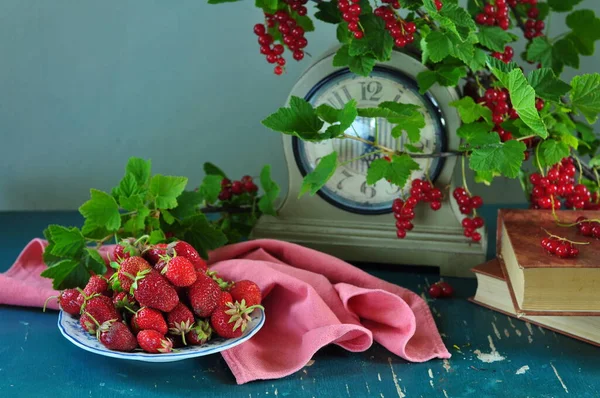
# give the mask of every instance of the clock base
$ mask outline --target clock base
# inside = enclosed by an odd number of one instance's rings
[[[355,261],[377,263],[431,266],[439,267],[441,276],[475,277],[469,269],[486,261],[487,241],[485,231],[482,231],[482,243],[472,243],[464,237],[462,228],[456,227],[416,226],[402,241],[396,237],[393,224],[388,228],[382,228],[381,224],[365,222],[352,222],[298,218],[290,219],[262,216],[249,237],[253,239],[270,238],[294,243],[326,253],[347,261]]]

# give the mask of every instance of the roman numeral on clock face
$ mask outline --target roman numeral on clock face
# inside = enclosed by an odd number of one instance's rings
[[[331,97],[327,100],[333,107],[338,108],[343,108],[346,103],[352,99],[352,97],[347,87],[343,85],[340,89],[332,92],[333,98]],[[341,95],[340,93],[341,90]]]

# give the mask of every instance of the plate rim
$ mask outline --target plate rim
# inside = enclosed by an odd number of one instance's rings
[[[248,340],[252,337],[261,329],[265,322],[265,312],[260,308],[256,308],[252,314],[253,316],[257,310],[259,312],[260,318],[255,328],[245,335],[234,339],[228,339],[226,345],[214,347],[203,351],[181,352],[175,352],[160,354],[156,354],[140,352],[124,352],[109,350],[110,349],[103,350],[92,347],[83,343],[67,331],[62,324],[64,314],[62,310],[59,311],[57,326],[64,337],[73,344],[80,348],[98,355],[121,359],[134,360],[148,362],[169,362],[208,355],[228,350]]]

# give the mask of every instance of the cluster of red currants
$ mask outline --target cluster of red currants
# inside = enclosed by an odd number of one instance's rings
[[[307,13],[307,9],[305,6],[306,3],[308,3],[308,0],[284,0],[285,3],[289,5],[291,9],[295,11],[301,16],[305,16]]]
[[[508,94],[508,90],[504,89],[493,89],[491,88],[486,90],[484,95],[479,102],[483,104],[492,111],[492,120],[495,125],[494,129],[498,134],[502,142],[503,142],[513,139],[512,133],[504,130],[501,125],[507,117],[511,119],[516,119],[519,117],[517,111],[513,108]]]
[[[508,63],[512,61],[514,54],[514,49],[510,46],[505,46],[504,52],[503,53],[499,52],[493,52],[492,55],[495,58],[505,63]]]
[[[432,210],[436,211],[441,208],[442,193],[440,189],[434,187],[431,182],[419,179],[414,179],[411,184],[410,196],[405,201],[399,198],[393,201],[392,210],[396,219],[397,237],[401,239],[405,238],[407,231],[412,230],[414,226],[411,221],[415,218],[414,209],[419,202],[424,202],[429,203]]]
[[[397,15],[393,8],[399,8],[400,4],[396,1],[381,1],[384,3],[390,3],[390,6],[381,6],[375,9],[374,14],[375,15],[383,20],[386,24],[385,26],[388,31],[394,40],[395,46],[399,47],[403,47],[414,42],[414,34],[416,31],[416,24],[413,22],[407,22],[405,21]]]
[[[524,34],[525,38],[530,40],[536,37],[543,36],[543,31],[545,27],[545,23],[541,20],[536,19],[539,17],[540,11],[537,5],[539,0],[509,0],[509,4],[514,7],[519,3],[529,5],[529,8],[527,12],[527,16],[528,18],[525,24],[525,29]]]
[[[449,283],[442,281],[440,281],[435,283],[430,286],[428,292],[430,297],[434,298],[447,297],[451,297],[455,291]]]
[[[509,8],[506,0],[496,0],[495,5],[491,4],[486,4],[483,9],[483,12],[476,15],[475,19],[478,24],[483,25],[494,26],[498,26],[504,30],[508,30],[510,26],[509,12]]]
[[[579,250],[569,241],[554,237],[547,237],[542,239],[541,246],[549,253],[557,256],[563,258],[573,258],[579,256]]]
[[[273,36],[268,32],[268,28],[273,28],[277,26],[278,31],[282,34],[283,42],[293,54],[293,58],[298,61],[304,58],[304,49],[308,44],[307,40],[304,36],[305,32],[301,26],[298,26],[296,20],[285,11],[280,10],[273,14],[265,14],[266,22],[266,26],[259,23],[254,26],[254,32],[258,37],[258,42],[260,45],[260,52],[266,56],[266,61],[272,64],[277,64],[274,69],[275,75],[281,75],[284,71],[283,67],[287,63],[283,55],[285,49],[283,44],[273,44],[274,40]],[[299,15],[302,8],[297,9]],[[301,1],[297,1],[296,3],[302,3]]]
[[[592,195],[586,186],[582,184],[575,184],[575,180],[576,168],[571,158],[564,158],[561,162],[551,167],[546,176],[537,173],[533,173],[528,177],[533,186],[530,197],[530,201],[532,209],[560,209],[562,206],[561,199],[564,199],[564,204],[565,208],[587,209],[593,204],[592,199]]]
[[[339,10],[342,14],[342,19],[348,23],[348,29],[353,35],[355,39],[361,39],[364,37],[364,33],[359,23],[359,18],[362,10],[359,4],[360,0],[339,0],[337,4]]]
[[[593,237],[600,240],[600,222],[593,220],[589,220],[585,217],[582,216],[577,219],[577,226],[578,230],[581,235],[589,237]]]
[[[258,191],[258,187],[253,181],[251,176],[246,175],[242,177],[240,181],[231,181],[225,177],[221,182],[221,191],[219,194],[218,199],[222,201],[230,200],[233,196],[237,196],[246,193],[253,194]]]
[[[459,209],[462,214],[469,215],[476,209],[481,207],[483,204],[483,199],[479,196],[471,196],[463,187],[457,187],[453,192],[453,196],[459,206]],[[481,234],[475,230],[483,227],[484,223],[483,218],[477,216],[472,218],[467,217],[462,220],[462,226],[464,230],[464,236],[472,239],[473,242],[479,242],[481,239]]]

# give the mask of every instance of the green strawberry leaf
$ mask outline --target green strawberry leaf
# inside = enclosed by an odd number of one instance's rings
[[[90,228],[104,228],[110,231],[117,231],[121,225],[121,218],[118,204],[112,196],[102,191],[90,189],[91,199],[84,203],[79,209],[79,211],[85,219],[85,224]]]
[[[474,149],[470,157],[470,168],[479,173],[498,173],[510,178],[514,178],[518,176],[524,157],[524,152],[526,149],[526,145],[519,141],[511,140],[504,143],[499,143],[487,145]]]
[[[166,209],[162,209],[161,212],[163,219],[168,225],[172,225],[175,221],[175,217],[167,210]]]
[[[574,110],[579,111],[586,119],[590,124],[596,121],[600,112],[600,74],[596,73],[594,74],[586,74],[577,76],[572,80],[571,84],[573,88],[570,94],[571,103]]]
[[[457,109],[461,118],[464,123],[472,123],[482,118],[490,123],[492,120],[492,113],[490,109],[485,106],[481,104],[475,103],[472,97],[463,97],[464,98],[452,102],[449,104]]]
[[[258,205],[260,211],[265,214],[276,216],[277,214],[274,204],[278,196],[280,191],[280,187],[272,180],[271,175],[271,165],[265,165],[262,170],[260,174],[260,180],[261,186],[264,192],[259,200]]]
[[[316,167],[313,171],[305,176],[300,190],[299,197],[309,192],[311,196],[321,189],[333,175],[337,167],[337,152],[333,152],[321,158]]]
[[[543,68],[532,71],[527,77],[527,81],[533,88],[537,96],[547,100],[559,102],[561,97],[571,90],[571,86],[568,84],[557,78],[552,70],[548,68]]]
[[[158,209],[171,209],[177,207],[177,198],[184,190],[188,180],[186,177],[165,176],[158,174],[152,177],[149,191],[151,196],[155,202]]]

